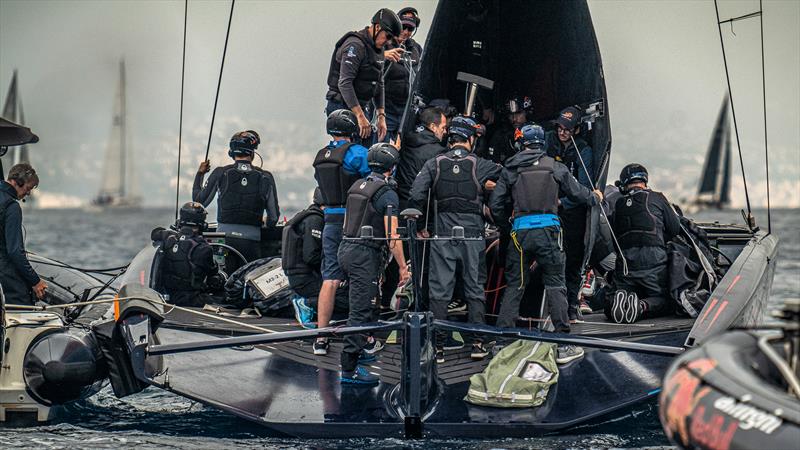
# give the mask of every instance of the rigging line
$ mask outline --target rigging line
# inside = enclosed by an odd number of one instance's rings
[[[724,43],[719,16],[718,4],[717,0],[714,0],[715,9],[718,25],[718,29],[722,53],[725,71],[728,90],[728,95],[731,107],[731,111],[733,119],[738,152],[744,187],[747,211],[747,224],[749,228],[753,229],[753,220],[750,199],[747,184],[745,170],[743,160],[738,128],[733,99],[730,79]]]
[[[180,184],[181,166],[182,136],[183,110],[184,104],[184,90],[185,70],[186,48],[187,25],[188,17],[188,0],[184,0],[184,19],[183,38],[182,57],[181,78],[180,101],[179,126],[178,154],[177,161],[177,174],[176,191],[175,214],[175,220],[178,221],[179,207]]]
[[[208,160],[209,153],[216,113],[224,66],[232,20],[233,12],[234,12],[235,0],[231,0],[231,5],[225,40],[217,87],[215,96],[214,109],[213,107],[212,118],[209,133],[204,161]]]
[[[763,13],[763,0],[759,0],[759,16],[760,28],[761,50],[762,91],[764,122],[764,143],[765,157],[766,179],[767,207],[767,211],[768,233],[771,233],[771,209],[770,194],[769,171],[769,160],[768,143],[767,120],[766,92],[765,79],[765,65],[764,42]]]
[[[763,13],[761,9],[759,11],[732,18],[722,21],[719,22],[719,24],[730,23],[736,22],[737,21],[759,16]]]

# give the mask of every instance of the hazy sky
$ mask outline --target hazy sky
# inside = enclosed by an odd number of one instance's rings
[[[32,150],[33,163],[42,174],[42,202],[67,204],[90,199],[99,188],[103,156],[110,131],[118,61],[123,56],[127,63],[129,124],[141,190],[150,205],[174,203],[183,11],[183,1],[32,1],[0,0],[0,96],[4,97],[14,67],[19,70],[21,94],[28,123],[42,139]],[[696,187],[702,161],[726,86],[713,1],[589,1],[604,64],[613,136],[612,180],[626,162],[637,161],[650,167],[654,185],[677,198],[691,195]],[[282,204],[299,206],[307,202],[313,178],[310,166],[315,151],[326,142],[323,113],[326,75],[333,43],[347,30],[363,27],[378,7],[417,6],[423,18],[419,37],[422,41],[435,9],[435,1],[237,1],[236,6],[210,156],[215,166],[226,162],[225,145],[232,132],[250,127],[262,133],[265,166],[276,174]],[[771,169],[774,204],[800,207],[800,1],[764,1],[764,16]],[[192,175],[204,154],[229,8],[228,1],[189,1],[182,179],[182,199],[188,199]],[[748,20],[724,29],[747,175],[754,204],[764,204],[764,159],[758,19]],[[720,13],[724,19],[758,9],[756,0],[720,2]],[[734,158],[733,202],[743,204],[738,158]]]

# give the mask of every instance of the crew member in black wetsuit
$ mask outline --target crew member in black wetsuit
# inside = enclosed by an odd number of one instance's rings
[[[21,163],[12,167],[9,171],[7,180],[0,182],[0,282],[7,304],[30,305],[34,304],[33,294],[38,299],[43,299],[48,286],[37,274],[28,261],[25,250],[22,229],[22,211],[18,201],[23,200],[32,190],[38,186],[39,178],[35,171],[29,164]]]
[[[561,111],[556,121],[557,129],[546,136],[546,154],[565,165],[582,186],[591,189],[595,174],[592,148],[578,135],[581,131],[581,111],[574,107],[568,107]],[[581,273],[584,256],[584,238],[586,233],[587,209],[585,205],[574,202],[568,198],[560,198],[561,204],[559,211],[563,233],[564,247],[566,256],[565,275],[569,307],[568,314],[570,321],[574,324],[579,318],[579,290],[581,286]],[[573,138],[577,146],[577,150],[573,144]],[[581,158],[585,166],[585,170],[581,162]]]
[[[427,201],[429,189],[434,212],[429,212],[435,224],[434,230],[437,236],[449,237],[454,226],[464,227],[466,237],[483,237],[485,224],[484,215],[484,190],[491,190],[500,175],[500,166],[473,154],[477,125],[473,119],[461,116],[452,119],[449,129],[449,151],[427,161],[414,182],[411,193],[411,201],[422,211]],[[484,324],[485,305],[484,299],[485,264],[481,263],[485,250],[485,243],[482,239],[466,241],[432,241],[430,257],[429,294],[430,308],[436,319],[446,320],[448,304],[452,301],[457,276],[462,280],[464,296],[469,308],[469,323]],[[436,356],[438,362],[444,362],[444,349],[458,349],[464,345],[445,333],[438,333]],[[477,336],[473,341],[471,357],[475,359],[481,359],[488,355],[489,351]]]
[[[398,15],[401,21],[402,29],[395,42],[390,42],[385,55],[387,60],[384,78],[385,88],[385,105],[387,133],[382,141],[387,142],[396,140],[400,124],[409,96],[409,65],[415,72],[418,68],[422,53],[422,46],[412,38],[420,24],[420,20],[417,10],[412,7],[405,7],[398,11]],[[390,60],[395,56],[390,53],[398,47],[404,50],[401,54],[401,59],[397,63]]]
[[[320,189],[321,205],[324,211],[324,226],[322,234],[322,256],[321,271],[323,282],[318,298],[318,324],[320,328],[328,327],[334,308],[334,299],[346,279],[338,263],[338,249],[342,239],[342,227],[344,220],[347,191],[355,181],[372,173],[367,163],[367,149],[354,141],[358,136],[358,124],[354,113],[347,109],[339,109],[330,114],[326,122],[327,133],[333,138],[328,145],[318,151],[313,163],[314,175]],[[313,345],[314,355],[327,355],[328,345],[327,338],[318,338]]]
[[[375,238],[398,237],[397,230],[399,202],[393,181],[389,178],[399,156],[396,148],[389,143],[377,143],[370,148],[368,159],[372,172],[367,178],[356,181],[348,191],[347,208],[343,232],[347,238],[359,238],[363,226],[371,226]],[[339,263],[350,281],[348,326],[355,326],[373,321],[374,308],[372,303],[379,293],[379,280],[385,264],[388,249],[397,260],[400,268],[400,282],[405,284],[411,276],[399,241],[367,240],[343,240],[339,248]],[[341,383],[360,385],[376,385],[380,379],[358,364],[360,355],[367,342],[365,335],[347,335],[345,339],[341,359]]]
[[[492,135],[489,145],[484,147],[478,155],[499,164],[504,164],[506,160],[517,153],[515,146],[516,139],[516,131],[523,126],[526,122],[533,109],[533,103],[531,98],[527,96],[522,97],[518,96],[513,96],[504,103],[500,110],[502,113],[506,114],[506,119],[499,128]]]
[[[193,200],[207,207],[218,192],[217,213],[217,231],[226,233],[225,242],[243,255],[248,262],[261,258],[260,242],[262,225],[274,227],[280,215],[276,186],[272,173],[253,165],[254,154],[260,142],[259,135],[255,131],[249,130],[236,133],[231,139],[228,154],[234,160],[233,164],[214,169],[203,187],[203,178],[210,168],[210,161],[205,161],[201,164],[195,177],[192,193]],[[245,263],[237,255],[229,254],[226,261],[226,273],[231,274]],[[266,210],[266,219],[262,216]]]
[[[381,139],[386,135],[387,127],[386,122],[383,71],[384,57],[394,62],[398,62],[402,53],[401,49],[390,50],[384,53],[385,45],[397,37],[402,31],[401,21],[394,12],[385,7],[376,12],[371,21],[371,25],[360,31],[350,31],[337,41],[332,55],[327,79],[328,91],[326,95],[327,104],[325,112],[326,116],[337,110],[345,108],[350,110],[356,115],[360,138],[366,142],[371,140],[372,129],[370,123],[374,111],[377,111],[377,138]]]
[[[318,307],[318,300],[323,282],[321,267],[323,252],[322,237],[324,222],[322,205],[323,201],[319,187],[314,191],[314,202],[306,209],[297,213],[294,217],[287,222],[283,229],[281,260],[283,270],[287,276],[289,284],[293,291],[301,297],[292,298],[292,303],[298,323],[305,328],[314,328],[311,322]],[[346,289],[337,289],[334,308],[341,311],[347,311],[347,300]]]
[[[629,164],[622,169],[618,183],[623,195],[616,201],[612,223],[622,254],[617,256],[614,280],[618,289],[610,303],[606,305],[606,315],[616,323],[632,323],[642,318],[662,316],[671,313],[673,309],[668,292],[667,243],[680,233],[680,220],[664,195],[648,188],[648,173],[645,167],[639,164]]]
[[[542,272],[546,298],[551,319],[556,332],[569,333],[570,327],[567,312],[566,288],[564,281],[564,254],[561,248],[561,227],[557,213],[559,197],[568,197],[577,203],[595,205],[603,198],[599,191],[592,192],[579,184],[564,165],[547,156],[544,151],[545,133],[539,125],[529,124],[521,128],[519,141],[524,149],[508,160],[489,202],[495,221],[504,222],[508,220],[509,205],[513,204],[512,242],[508,246],[505,275],[507,283],[502,300],[497,326],[509,328],[516,326],[520,302],[530,278],[528,271],[534,259]],[[581,357],[585,353],[579,346],[559,346],[557,353],[557,363],[563,364]]]
[[[216,303],[208,291],[222,288],[224,281],[214,260],[212,248],[201,234],[206,227],[207,213],[201,204],[194,202],[187,202],[180,208],[178,224],[179,231],[156,229],[151,236],[154,241],[161,241],[162,257],[160,277],[165,292],[169,297],[168,302],[179,306],[201,307],[207,303]]]

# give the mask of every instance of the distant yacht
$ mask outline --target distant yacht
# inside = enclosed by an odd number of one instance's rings
[[[127,134],[126,88],[125,63],[122,59],[119,66],[120,74],[119,85],[114,107],[112,128],[105,156],[102,185],[98,195],[92,200],[92,205],[103,208],[114,208],[130,209],[141,208],[142,198],[137,194],[134,171],[134,161],[129,156],[129,142]]]
[[[18,87],[18,73],[15,68],[5,99],[4,106],[2,112],[2,117],[12,122],[22,125],[26,125],[25,117],[21,99]],[[12,166],[21,163],[30,163],[29,152],[26,145],[22,145],[17,147],[11,147],[8,152],[4,157],[4,167],[8,170]],[[26,200],[25,207],[30,208],[35,207],[36,203],[36,191],[33,191]]]
[[[730,172],[731,144],[730,127],[728,111],[728,96],[726,95],[720,110],[706,156],[697,194],[690,206],[690,210],[714,209],[723,209],[730,206]]]

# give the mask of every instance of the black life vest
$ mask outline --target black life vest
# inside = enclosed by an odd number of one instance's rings
[[[299,228],[308,217],[316,215],[322,220],[323,216],[322,210],[314,204],[312,206],[298,213],[287,222],[283,228],[282,241],[281,264],[284,271],[287,275],[306,273],[310,273],[316,269],[308,266],[303,259],[303,240],[304,236],[302,232]],[[321,245],[321,235],[320,237],[320,247]]]
[[[517,167],[517,179],[512,188],[512,195],[514,202],[514,210],[515,216],[521,216],[535,214],[557,214],[558,206],[559,186],[554,177],[554,170],[555,160],[547,156],[543,156],[531,165]]]
[[[395,63],[385,63],[387,68],[384,79],[385,85],[385,100],[395,105],[404,106],[408,100],[409,90],[409,73],[403,61]],[[405,46],[406,51],[410,53],[411,60],[415,62],[411,63],[416,67],[419,63],[421,55],[421,49],[419,45],[410,38]]]
[[[219,223],[261,226],[263,215],[266,205],[261,192],[261,183],[264,182],[264,177],[260,170],[256,168],[250,163],[244,163],[240,162],[230,166],[224,170],[219,186],[218,213],[217,217]]]
[[[446,212],[482,214],[482,205],[483,191],[476,174],[477,166],[477,157],[472,154],[467,154],[463,157],[449,156],[451,152],[436,157],[436,171],[432,187],[436,201],[437,213]]]
[[[383,193],[383,191],[390,188],[386,180],[370,176],[365,179],[361,179],[355,182],[349,190],[346,206],[346,210],[343,228],[343,235],[349,237],[359,237],[363,226],[370,225],[373,229],[373,236],[377,238],[385,238],[384,215],[378,212],[374,207],[373,200]],[[384,243],[364,241],[359,241],[365,245],[380,246]]]
[[[321,192],[324,206],[342,207],[346,202],[348,189],[352,186],[354,182],[360,178],[358,174],[348,174],[343,167],[345,156],[353,143],[347,143],[337,147],[327,146],[320,150],[315,157],[313,164],[316,179]]]
[[[360,103],[365,104],[372,100],[376,93],[379,81],[382,76],[383,62],[383,51],[375,49],[374,43],[366,36],[367,30],[353,31],[348,32],[336,42],[331,58],[328,79],[327,81],[330,91],[340,94],[338,85],[340,73],[340,62],[336,58],[337,52],[347,39],[351,37],[356,37],[362,41],[366,50],[356,77],[353,81],[353,86],[357,97]]]
[[[194,252],[200,245],[206,245],[203,237],[184,233],[180,234],[173,234],[164,239],[162,243],[163,259],[161,265],[162,284],[168,293],[194,291],[203,291],[206,287],[206,275],[195,264],[193,260]]]
[[[652,192],[648,190],[636,190],[618,199],[615,206],[614,219],[614,229],[620,246],[623,250],[636,247],[663,247],[665,243],[663,237],[663,222],[661,218],[653,214],[650,209],[650,196]]]

